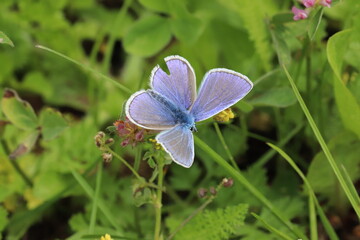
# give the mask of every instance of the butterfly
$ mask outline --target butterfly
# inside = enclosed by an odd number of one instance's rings
[[[178,56],[171,56],[164,58],[170,74],[163,71],[158,64],[152,71],[150,78],[150,85],[151,89],[135,92],[128,100],[125,107],[126,115],[130,121],[142,128],[162,131],[156,136],[156,140],[171,157],[173,161],[182,166],[188,168],[193,164],[194,158],[194,146],[193,131],[196,131],[196,122],[202,121],[212,117],[222,111],[228,108],[240,100],[249,93],[253,86],[252,82],[245,76],[237,72],[223,68],[219,68],[213,69],[206,73],[200,87],[198,94],[196,92],[196,80],[193,68],[185,58]]]

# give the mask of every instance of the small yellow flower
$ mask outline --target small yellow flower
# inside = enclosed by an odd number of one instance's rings
[[[224,122],[228,122],[229,120],[234,118],[235,116],[231,109],[232,108],[228,108],[224,110],[213,117],[213,118],[215,121]]]
[[[101,240],[113,240],[109,234],[106,234],[99,239]]]
[[[153,143],[155,149],[158,150],[162,150],[162,148],[161,144],[156,141],[156,139],[151,138],[148,140],[152,143]]]

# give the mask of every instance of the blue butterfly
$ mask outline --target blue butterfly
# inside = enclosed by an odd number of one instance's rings
[[[176,163],[184,167],[189,168],[192,164],[194,160],[194,141],[192,131],[196,130],[195,123],[209,118],[228,108],[240,100],[249,93],[253,86],[252,82],[245,76],[234,71],[223,68],[212,69],[205,76],[201,84],[198,96],[196,93],[196,81],[194,71],[187,60],[179,56],[171,56],[164,58],[170,73],[169,75],[158,66],[153,69],[151,74],[150,81],[151,89],[138,91],[131,96],[127,102],[125,108],[128,119],[137,125],[146,129],[161,130],[162,132],[157,135],[156,139]]]

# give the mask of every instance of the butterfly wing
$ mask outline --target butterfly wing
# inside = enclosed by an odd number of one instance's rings
[[[164,131],[157,135],[156,139],[162,146],[166,152],[170,155],[174,162],[184,167],[189,168],[192,164],[194,160],[194,142],[192,132],[187,128],[183,126],[179,125],[169,130]]]
[[[195,75],[193,69],[187,60],[179,56],[170,56],[164,59],[170,72],[170,76],[160,68],[159,65],[154,68],[151,75],[150,80],[150,84],[153,89],[170,100],[176,105],[183,108],[184,111],[190,108],[194,101],[196,96],[196,82]]]
[[[169,108],[170,103],[163,97],[157,93],[151,90],[143,90],[135,93],[130,97],[126,104],[125,111],[126,109],[126,116],[135,124],[139,126],[147,129],[160,130],[164,130],[172,128],[176,125],[176,120],[172,113],[172,109]]]
[[[198,96],[194,104],[191,109],[191,113],[194,117],[196,122],[201,121],[207,119],[228,108],[237,102],[249,93],[253,86],[252,82],[245,76],[241,74],[234,71],[222,68],[213,69],[206,74],[200,88]]]

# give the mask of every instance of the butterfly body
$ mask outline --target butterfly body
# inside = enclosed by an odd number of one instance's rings
[[[126,114],[130,121],[143,128],[163,131],[156,136],[157,140],[176,163],[187,168],[192,165],[194,158],[194,141],[192,132],[196,130],[195,123],[209,118],[228,108],[244,97],[252,88],[252,83],[247,77],[234,71],[222,68],[214,69],[208,72],[205,76],[199,91],[198,96],[196,96],[196,83],[194,71],[186,59],[179,56],[172,56],[165,58],[170,74],[165,73],[158,65],[153,70],[150,79],[151,89],[138,91],[131,96],[126,104]]]
[[[188,128],[190,129],[195,128],[195,119],[189,111],[183,108],[178,106],[172,102],[172,101],[158,93],[152,90],[147,90],[147,91],[151,96],[154,100],[159,102],[159,104],[163,105],[163,107],[167,109],[169,113],[173,117],[175,126],[176,125],[180,125],[184,127],[184,128]]]

